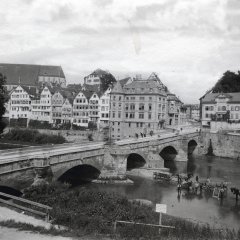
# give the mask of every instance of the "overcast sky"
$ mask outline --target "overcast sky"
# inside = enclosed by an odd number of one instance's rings
[[[118,78],[137,73],[141,73],[144,77],[154,71],[158,74],[163,83],[186,103],[197,103],[199,98],[219,79],[226,70],[235,71],[239,69],[240,59],[240,0],[235,0],[0,0],[0,62],[7,63],[21,63],[59,65],[63,67],[68,83],[82,82],[83,76],[98,68],[108,70]]]

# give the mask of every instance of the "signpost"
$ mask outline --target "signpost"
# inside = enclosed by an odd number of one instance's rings
[[[166,215],[167,211],[167,205],[165,204],[156,204],[156,212],[159,212],[160,213],[159,218],[159,225],[162,225],[162,213],[165,213]],[[160,232],[160,227],[159,229],[159,234]]]

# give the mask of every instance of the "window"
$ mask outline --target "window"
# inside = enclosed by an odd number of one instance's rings
[[[236,113],[235,118],[238,119],[239,118],[238,113]]]
[[[126,113],[125,117],[128,118],[128,113]]]
[[[144,97],[140,97],[139,100],[144,100],[145,98]]]
[[[206,114],[205,117],[208,118],[208,114]]]
[[[205,110],[208,111],[209,109],[208,105],[207,107],[206,105]]]
[[[129,118],[133,118],[131,119],[135,118],[135,113],[130,113],[129,116]]]
[[[237,105],[235,108],[235,111],[239,111],[239,107]]]
[[[152,97],[149,97],[149,101],[152,101]]]
[[[151,114],[148,114],[148,119],[151,119]]]
[[[235,108],[233,107],[235,106],[231,106],[231,111],[234,111]]]
[[[144,119],[144,113],[139,113],[139,119]]]
[[[149,104],[148,109],[150,112],[152,109],[152,104]]]
[[[141,92],[144,92],[144,88],[141,88]]]
[[[222,111],[226,111],[226,106],[222,106]]]
[[[153,92],[153,88],[151,88],[148,90],[152,93]]]
[[[130,97],[131,100],[135,100],[135,97]]]
[[[129,123],[129,127],[131,127],[131,123]]]
[[[121,112],[118,112],[118,118],[121,118]]]
[[[144,103],[139,103],[139,110],[144,110]]]
[[[125,110],[128,110],[128,106],[129,107],[127,103],[125,106]]]
[[[135,104],[130,104],[130,110],[135,110]]]
[[[115,112],[113,112],[112,115],[113,118],[115,118]]]

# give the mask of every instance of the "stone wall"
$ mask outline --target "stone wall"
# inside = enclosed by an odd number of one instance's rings
[[[240,128],[240,123],[234,123],[222,122],[212,121],[211,124],[211,131],[215,131],[228,130],[239,130]]]
[[[212,133],[202,132],[200,138],[200,144],[201,154],[205,154],[208,152],[208,148],[210,144],[210,139],[211,141],[213,150],[213,154],[217,156],[223,157],[236,158],[240,159],[240,134],[226,133]]]

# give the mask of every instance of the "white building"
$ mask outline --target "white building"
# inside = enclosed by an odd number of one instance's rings
[[[73,101],[73,121],[72,119],[73,124],[74,124],[78,126],[88,127],[89,117],[89,99],[90,95],[88,92],[84,91],[80,91],[75,97]]]
[[[36,97],[37,93],[37,89],[33,87],[20,86],[20,85],[13,89],[10,95],[10,102],[9,119],[17,119],[21,118],[30,119],[31,117],[31,109],[32,111],[31,103],[32,99]]]
[[[205,126],[210,126],[212,121],[217,122],[221,122],[236,123],[240,122],[240,92],[235,92],[237,93],[209,93],[205,94],[202,98],[200,98],[201,113],[201,117],[202,125]]]
[[[46,121],[50,123],[53,123],[52,114],[52,92],[51,92],[49,87],[45,86],[41,92],[41,94],[32,100],[31,104],[32,106],[32,110],[31,119],[41,121]]]
[[[105,127],[109,125],[110,113],[110,98],[111,88],[109,88],[100,96],[99,103],[99,107],[100,113],[99,124],[100,128],[103,127]]]

